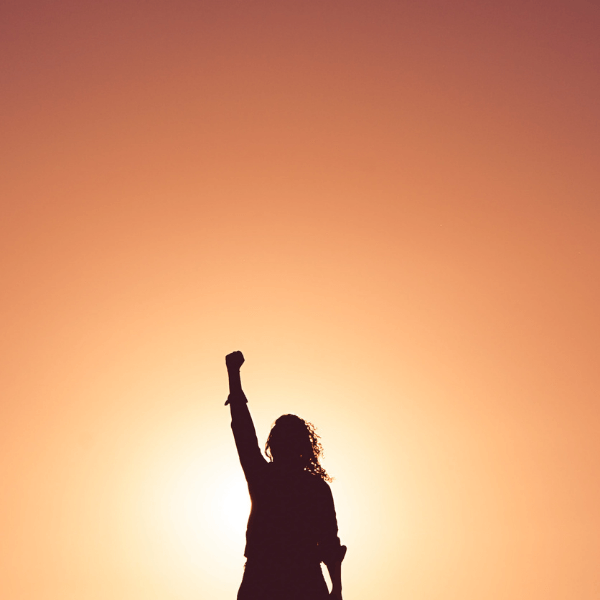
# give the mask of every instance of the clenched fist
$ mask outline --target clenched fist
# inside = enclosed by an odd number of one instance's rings
[[[245,360],[243,355],[241,351],[234,351],[226,356],[226,364],[228,371],[235,370],[239,370]]]

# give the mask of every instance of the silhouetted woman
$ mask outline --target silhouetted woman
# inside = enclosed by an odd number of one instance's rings
[[[226,362],[229,376],[230,394],[226,404],[230,405],[232,420],[231,424],[239,457],[248,485],[252,505],[247,527],[245,555],[247,559],[243,579],[237,596],[238,600],[323,600],[330,598],[341,600],[341,564],[347,548],[340,545],[336,516],[327,473],[319,463],[322,450],[313,426],[294,415],[284,415],[277,419],[269,435],[265,449],[270,462],[263,457],[259,448],[255,430],[241,386],[240,368],[245,359],[240,351],[227,355]],[[320,565],[321,561],[327,565],[334,589],[329,594]]]

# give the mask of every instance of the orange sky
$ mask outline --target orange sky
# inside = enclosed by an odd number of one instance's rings
[[[598,428],[599,282],[600,8],[585,0],[533,2],[269,1],[28,2],[4,1],[0,21],[2,343],[0,458],[0,597],[15,600],[225,600],[234,598],[243,570],[243,538],[248,502],[229,427],[224,354],[240,348],[248,358],[242,373],[262,445],[275,417],[291,411],[314,422],[322,435],[343,541],[350,548],[344,565],[344,600],[596,600],[600,595]]]

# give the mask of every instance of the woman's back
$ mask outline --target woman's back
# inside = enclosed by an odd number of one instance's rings
[[[339,546],[336,518],[332,495],[328,484],[319,477],[306,471],[290,470],[280,467],[275,463],[266,463],[248,478],[248,483],[252,504],[246,537],[246,556],[319,563],[331,546]]]

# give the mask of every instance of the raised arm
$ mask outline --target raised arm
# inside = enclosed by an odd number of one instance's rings
[[[230,393],[226,403],[230,408],[232,420],[231,425],[241,465],[248,481],[257,470],[263,466],[266,462],[260,451],[254,425],[248,407],[246,398],[241,385],[240,369],[245,359],[239,350],[226,356],[226,364],[228,372]]]

